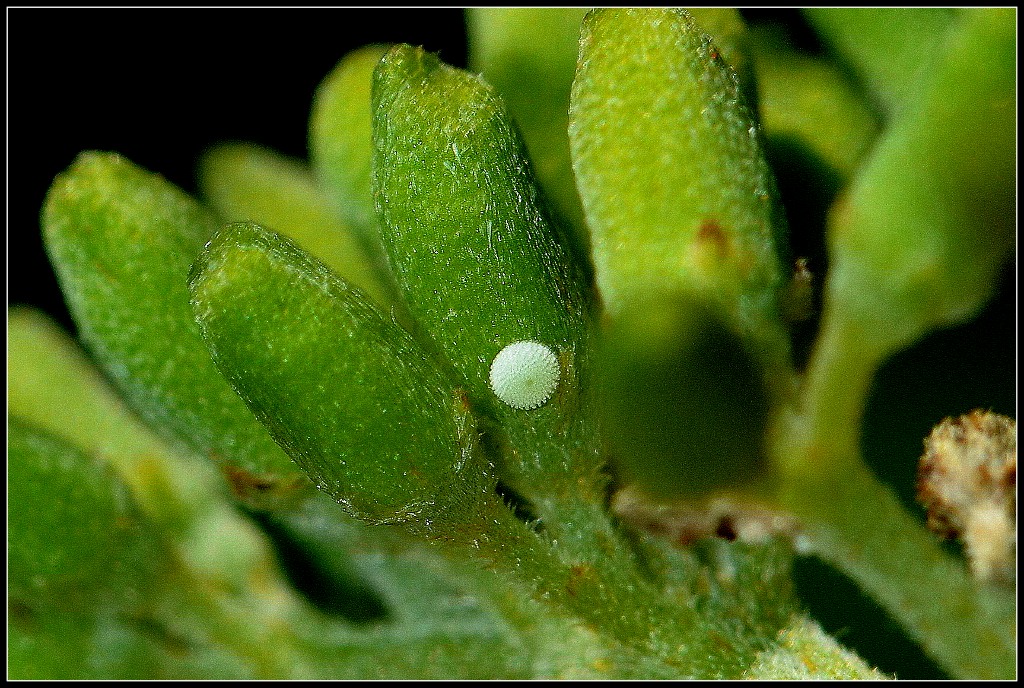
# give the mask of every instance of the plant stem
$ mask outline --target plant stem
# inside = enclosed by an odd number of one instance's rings
[[[951,676],[966,679],[1006,679],[1014,675],[1015,657],[1013,597],[1009,592],[973,581],[963,564],[944,552],[935,539],[904,509],[890,489],[878,482],[864,466],[815,483],[803,482],[796,510],[807,517],[807,536],[812,552],[851,576],[867,593],[880,602]]]
[[[802,447],[796,451],[776,452],[784,473],[796,476],[806,473],[841,473],[860,463],[859,453],[860,427],[869,390],[875,373],[885,354],[866,330],[834,308],[825,313],[820,334],[804,380],[800,407],[796,414],[787,418],[789,425],[779,437],[797,438]]]
[[[775,455],[783,478],[782,501],[803,521],[809,550],[844,571],[892,614],[951,675],[963,678],[1007,678],[1013,676],[1015,661],[1013,598],[1007,592],[972,581],[964,565],[943,552],[936,539],[901,505],[889,489],[880,483],[863,463],[859,449],[859,430],[872,376],[886,351],[871,347],[872,335],[834,310],[827,312],[817,350],[812,358],[804,389],[803,404],[777,436]]]
[[[568,564],[560,558],[551,544],[520,521],[498,500],[487,500],[475,523],[471,524],[456,539],[436,543],[457,555],[464,556],[467,546],[493,565],[512,572],[529,585],[537,599],[552,602],[580,618],[590,627],[608,634],[624,645],[658,657],[682,677],[723,676],[723,667],[731,667],[738,650],[725,640],[702,631],[706,624],[694,609],[672,603],[631,570],[625,571],[616,566],[602,567],[587,563]]]

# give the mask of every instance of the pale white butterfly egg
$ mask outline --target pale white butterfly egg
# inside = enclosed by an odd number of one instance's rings
[[[539,342],[531,341],[518,341],[505,346],[493,360],[490,370],[490,386],[497,397],[506,404],[516,409],[525,410],[537,408],[549,400],[557,387],[560,376],[560,367],[556,356],[552,350]]]

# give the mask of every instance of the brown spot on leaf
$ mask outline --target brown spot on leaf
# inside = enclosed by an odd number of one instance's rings
[[[236,466],[230,465],[224,466],[224,472],[230,483],[233,489],[237,495],[246,494],[251,492],[260,493],[265,493],[272,490],[275,486],[276,482],[269,477],[256,475]]]
[[[467,390],[458,386],[454,391],[454,395],[457,414],[465,414],[469,412],[470,408],[470,404]]]
[[[566,586],[567,593],[572,597],[576,597],[581,583],[587,578],[593,576],[593,567],[585,563],[573,565],[570,569],[569,579]]]
[[[280,507],[296,498],[308,485],[308,481],[299,476],[290,476],[282,478],[277,476],[256,474],[233,464],[222,464],[221,469],[235,498],[254,508],[260,509]]]
[[[709,633],[709,638],[716,647],[722,650],[731,650],[733,649],[727,638],[715,630],[711,630]]]
[[[8,603],[8,616],[11,624],[16,626],[21,629],[27,631],[34,627],[36,623],[36,613],[28,604],[16,599],[9,598]]]
[[[712,246],[718,255],[723,255],[728,251],[729,245],[729,238],[717,220],[713,218],[704,218],[699,226],[696,235],[696,239],[702,246]]]

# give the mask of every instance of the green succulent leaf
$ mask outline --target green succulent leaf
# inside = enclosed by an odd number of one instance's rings
[[[244,589],[246,577],[267,560],[265,544],[239,516],[213,466],[192,456],[181,457],[164,444],[127,409],[70,338],[40,312],[15,307],[9,311],[9,416],[53,435],[111,470],[130,489],[132,502],[136,502],[146,518],[174,547],[176,555],[190,571],[231,589]]]
[[[946,31],[955,22],[957,10],[949,8],[851,8],[820,7],[804,9],[804,14],[827,45],[858,78],[883,112],[891,116],[899,111],[903,102],[914,90],[928,63],[940,46]]]
[[[779,291],[785,277],[779,256],[784,250],[784,219],[776,202],[773,178],[762,154],[757,125],[741,95],[737,75],[724,61],[712,40],[685,11],[662,9],[602,10],[589,14],[583,26],[580,60],[571,100],[569,133],[574,167],[591,231],[598,287],[609,316],[616,317],[649,291],[689,290],[720,306],[744,336],[758,342],[771,360],[785,360],[787,345],[778,311]]]
[[[151,678],[251,677],[248,668],[238,665],[238,654],[249,654],[254,644],[221,609],[248,603],[251,615],[268,609],[271,616],[289,604],[262,537],[231,503],[223,480],[212,464],[192,456],[181,457],[159,440],[128,411],[70,338],[41,313],[17,307],[9,312],[9,408],[12,423],[26,423],[88,459],[88,467],[117,486],[120,497],[138,507],[137,516],[145,525],[145,539],[124,542],[125,557],[148,562],[152,580],[129,581],[103,605],[72,612],[18,600],[23,609],[16,629],[19,672],[49,671],[52,676]],[[81,656],[93,656],[104,666],[51,671],[31,657],[34,647],[43,652],[64,637],[83,646],[72,651]],[[115,557],[115,574],[108,563],[97,564],[115,581],[118,552],[101,553],[108,539],[72,531],[89,520],[50,506],[44,512],[61,515],[77,546],[99,546],[100,556]],[[11,522],[19,525],[26,516],[15,510],[32,509],[34,502],[12,488]],[[39,550],[52,549],[50,556],[60,556],[65,542],[53,536]],[[74,501],[49,491],[48,503],[70,504]],[[264,625],[253,617],[248,628],[274,629],[279,621]],[[264,663],[273,664],[279,654],[260,650]],[[208,646],[211,629],[222,641]],[[89,496],[95,507],[103,507],[102,497]],[[67,556],[77,556],[76,548],[68,548]]]
[[[88,610],[93,605],[112,600],[125,605],[138,604],[151,591],[165,562],[159,537],[110,467],[54,436],[14,418],[8,418],[8,498],[13,507],[8,514],[8,573],[12,596],[29,605],[57,606],[71,612]]]
[[[188,518],[187,513],[197,508],[202,499],[196,499],[203,490],[198,488],[211,479],[193,457],[179,457],[129,410],[73,340],[42,312],[15,306],[8,310],[8,415],[56,436],[86,454],[100,458],[112,467],[128,486],[147,516],[164,527],[176,529]],[[179,479],[189,486],[179,492],[168,480],[168,471],[179,474]]]
[[[834,64],[824,59],[796,50],[780,32],[766,26],[751,33],[750,45],[756,67],[760,117],[769,151],[773,153],[778,165],[785,167],[818,163],[825,171],[817,174],[832,178],[833,184],[828,190],[832,195],[851,177],[880,130],[878,119],[853,82]],[[812,183],[812,179],[802,185],[804,189]]]
[[[374,263],[382,282],[390,286],[390,274],[381,240],[371,187],[371,165],[373,150],[371,131],[371,88],[374,68],[387,50],[387,45],[369,45],[346,55],[319,86],[314,97],[309,128],[310,164],[318,180],[331,198],[342,218],[357,234],[366,252]]]
[[[304,164],[251,144],[225,144],[213,148],[204,155],[199,164],[199,179],[203,196],[224,221],[233,222],[250,220],[269,227],[287,236],[312,254],[317,256],[348,281],[364,290],[379,304],[386,305],[390,302],[390,294],[381,283],[375,268],[353,230],[340,219],[335,205],[317,185]]]
[[[567,134],[569,99],[578,56],[581,23],[589,8],[516,8],[484,7],[467,10],[471,66],[498,90],[521,131],[540,184],[560,213],[574,228],[574,244],[589,251],[589,237],[573,174]],[[746,48],[746,28],[736,8],[698,8],[691,10],[696,21],[715,38],[724,58],[739,74],[746,93],[753,96],[753,74]]]
[[[167,450],[127,409],[73,340],[42,312],[23,307],[13,307],[8,310],[8,413],[54,435],[88,453],[103,456],[118,466],[123,475],[130,472],[120,468],[132,462],[125,457],[166,454]]]
[[[516,8],[482,7],[467,10],[467,19],[472,67],[497,89],[521,131],[539,183],[560,213],[574,228],[573,238],[585,256],[588,245],[585,223],[572,172],[567,134],[569,97],[578,53],[580,26],[587,8]]]
[[[500,100],[479,78],[442,64],[437,58],[411,46],[396,46],[384,57],[376,73],[374,92],[374,180],[384,239],[395,275],[416,319],[466,379],[475,395],[486,399],[490,363],[503,347],[517,340],[535,340],[570,355],[585,341],[587,308],[584,287],[543,208],[522,145]]]
[[[458,521],[458,515],[472,509],[491,486],[488,467],[476,449],[476,429],[462,393],[404,330],[374,308],[362,294],[285,238],[251,223],[231,224],[214,237],[197,261],[189,284],[196,316],[218,367],[257,416],[317,484],[355,516],[374,522],[410,523],[429,530]]]
[[[752,111],[756,111],[757,97],[757,86],[755,77],[750,43],[751,39],[747,26],[737,8],[717,7],[685,8],[695,23],[711,37],[722,58],[736,73],[739,79],[741,91],[750,106]]]
[[[444,65],[437,58],[411,46],[395,46],[380,63],[374,79],[374,180],[384,240],[396,278],[419,326],[465,379],[472,403],[497,420],[507,437],[507,477],[529,490],[579,490],[580,480],[593,485],[598,464],[591,431],[581,421],[582,396],[588,392],[586,359],[590,305],[583,273],[547,216],[520,139],[501,100],[480,78]],[[538,342],[557,358],[559,382],[553,397],[539,408],[511,406],[491,386],[492,364],[505,347],[520,341]]]
[[[595,623],[606,625],[617,640],[648,648],[648,640],[629,640],[629,633],[648,618],[652,605],[661,605],[647,590],[635,591],[639,603],[612,607],[605,575],[587,564],[574,574],[537,535],[512,519],[493,495],[493,476],[476,445],[476,436],[463,395],[403,331],[364,302],[363,296],[285,239],[251,224],[234,224],[218,234],[197,262],[191,285],[198,320],[221,369],[278,439],[322,488],[355,515],[370,522],[402,524],[406,529],[483,558],[500,570],[510,571],[537,596],[544,596]],[[687,635],[671,631],[669,637]]]
[[[828,236],[833,266],[826,291],[838,318],[851,323],[850,345],[866,350],[883,351],[905,345],[930,329],[960,323],[975,313],[989,297],[1014,244],[1016,175],[1016,112],[1015,13],[1011,10],[968,9],[960,13],[945,42],[915,88],[833,213]]]
[[[187,279],[189,265],[218,225],[212,216],[184,193],[155,174],[145,172],[117,155],[86,152],[54,182],[43,210],[43,229],[46,246],[83,342],[135,411],[165,438],[221,465],[241,493],[256,505],[271,506],[300,494],[310,483],[279,448],[218,373],[199,334],[188,300]]]
[[[197,173],[209,210],[172,185],[114,154],[87,152],[53,182],[41,215],[44,240],[84,349],[39,311],[8,309],[8,671],[14,679],[884,679],[801,611],[795,555],[820,559],[858,584],[946,676],[967,679],[1012,678],[1016,651],[1014,591],[939,542],[873,470],[860,455],[884,434],[867,402],[882,361],[935,329],[966,323],[989,299],[1016,245],[1016,10],[1009,9],[812,8],[785,18],[722,8],[473,8],[466,13],[472,72],[454,69],[418,47],[371,45],[347,54],[316,91],[308,130],[309,166],[253,144],[221,144],[207,151]]]

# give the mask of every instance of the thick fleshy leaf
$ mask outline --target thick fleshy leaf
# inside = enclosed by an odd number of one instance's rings
[[[935,51],[939,49],[945,33],[954,22],[957,10],[951,8],[891,7],[872,8],[818,7],[803,10],[805,15],[827,45],[861,82],[883,112],[891,115],[899,110],[904,99],[911,94]]]
[[[850,177],[869,148],[879,130],[877,118],[857,88],[836,66],[825,60],[794,49],[781,32],[768,27],[760,27],[751,33],[750,44],[756,66],[760,117],[769,149],[783,162],[812,156],[825,165],[836,188]]]
[[[592,473],[597,461],[587,429],[578,422],[582,395],[587,393],[586,346],[590,305],[582,273],[546,215],[523,146],[500,99],[480,78],[442,64],[437,58],[411,46],[395,46],[380,63],[374,79],[374,180],[384,239],[395,275],[417,322],[464,377],[473,403],[498,418],[508,436],[508,468],[516,477],[543,489],[579,489],[580,476]],[[514,407],[492,389],[492,364],[501,350],[518,341],[537,342],[556,358],[558,381],[553,397],[537,409],[536,401]]]
[[[56,437],[112,469],[130,491],[132,499],[153,525],[173,544],[178,557],[192,573],[238,591],[246,587],[254,570],[260,570],[267,586],[271,574],[266,543],[228,501],[223,484],[214,467],[200,458],[179,456],[153,434],[124,405],[75,343],[42,313],[16,307],[9,312],[9,367],[8,382],[10,415]]]
[[[371,188],[372,139],[371,134],[371,87],[374,68],[386,51],[388,46],[370,45],[347,54],[318,87],[313,103],[309,129],[309,154],[313,171],[345,221],[357,234],[374,264],[383,283],[391,285],[386,256],[381,241]]]
[[[374,92],[375,185],[385,242],[393,268],[414,315],[477,393],[487,388],[488,370],[495,355],[506,345],[516,340],[535,340],[569,353],[585,339],[587,316],[583,285],[540,204],[522,145],[500,100],[479,78],[442,64],[436,57],[409,46],[397,46],[387,54],[377,70]]]
[[[962,10],[941,51],[935,57],[847,193],[834,210],[829,232],[832,265],[826,292],[836,315],[854,329],[846,334],[848,346],[875,352],[905,345],[931,328],[951,325],[968,319],[987,300],[1014,245],[1016,178],[1016,106],[1015,13],[1011,10]]]
[[[211,623],[211,596],[257,610],[286,608],[287,597],[262,537],[228,500],[221,475],[204,459],[177,456],[128,411],[72,340],[41,313],[17,307],[9,312],[9,413],[19,423],[22,418],[89,460],[89,466],[110,481],[127,485],[122,496],[137,505],[151,539],[165,544],[155,555],[145,541],[136,556],[147,561],[162,579],[159,588],[149,580],[132,581],[107,595],[100,605],[71,612],[54,604],[85,597],[62,590],[51,599],[30,601],[18,598],[18,618],[12,625],[12,674],[45,678],[123,678],[244,677],[250,675],[233,654],[240,644],[207,639],[202,625]],[[110,547],[105,529],[99,535],[75,531],[89,520],[69,517],[65,526],[74,532],[74,546]],[[62,514],[51,505],[74,502],[48,491],[42,512]],[[116,577],[118,552],[108,551],[101,566],[109,577]],[[25,488],[23,476],[12,471],[11,495],[20,495]],[[56,549],[47,556],[60,556],[61,538],[52,536],[44,547]],[[132,589],[143,589],[145,605],[137,605],[139,594]],[[46,661],[32,655],[47,652]]]
[[[282,233],[319,258],[346,280],[367,292],[378,303],[387,306],[390,296],[380,282],[376,271],[354,231],[340,219],[336,208],[303,164],[251,144],[225,144],[208,151],[200,162],[199,177],[203,196],[225,222],[253,221]]]
[[[594,11],[584,22],[579,63],[570,108],[570,143],[581,196],[591,230],[597,282],[605,307],[613,318],[631,307],[632,301],[652,292],[690,290],[719,305],[743,335],[758,343],[775,362],[786,359],[786,337],[778,315],[779,290],[784,278],[779,255],[784,249],[784,220],[776,202],[774,181],[762,154],[757,126],[742,96],[736,74],[723,60],[711,38],[683,10],[655,9]]]
[[[368,521],[408,523],[431,532],[458,522],[490,489],[489,469],[476,450],[476,430],[462,393],[405,332],[370,304],[364,295],[284,238],[251,223],[231,224],[216,235],[194,265],[190,286],[195,314],[218,366],[256,415],[318,485],[354,515]]]
[[[42,215],[47,249],[82,339],[132,408],[166,438],[220,464],[239,491],[255,505],[271,506],[302,492],[309,484],[298,468],[277,446],[219,374],[202,339],[188,303],[187,277],[189,265],[216,228],[213,217],[179,189],[114,154],[85,153],[53,183]]]
[[[750,46],[750,34],[738,8],[722,7],[696,7],[686,9],[696,24],[713,39],[715,45],[724,61],[735,71],[739,79],[741,91],[746,99],[751,110],[756,110],[757,98],[757,91]]]
[[[485,7],[468,9],[467,13],[472,67],[497,89],[520,128],[539,182],[562,216],[572,224],[576,241],[584,252],[588,244],[583,215],[572,172],[567,134],[569,97],[577,59],[580,27],[587,8],[568,8]]]
[[[483,7],[469,9],[467,13],[472,67],[498,90],[521,130],[540,184],[562,215],[576,230],[576,244],[589,251],[589,237],[572,170],[567,133],[569,100],[579,49],[580,27],[588,8]],[[739,74],[746,93],[753,96],[753,74],[746,48],[746,30],[738,11],[732,8],[697,8],[692,10],[695,20],[713,37],[724,58]]]
[[[499,570],[512,570],[534,594],[552,596],[575,610],[585,599],[604,600],[604,591],[590,578],[567,596],[563,584],[570,571],[539,536],[513,517],[495,493],[493,471],[477,441],[477,429],[466,399],[467,395],[405,332],[367,303],[364,296],[284,238],[251,224],[234,224],[219,232],[198,260],[190,283],[197,316],[217,363],[248,404],[321,489],[343,505],[354,516],[372,523],[399,523],[404,530],[438,541],[454,555],[482,558]]]
[[[111,468],[54,436],[14,418],[8,418],[8,572],[11,595],[25,603],[82,612],[94,604],[111,601],[126,605],[137,604],[151,589],[165,560],[160,556],[162,543]]]
[[[74,341],[43,313],[17,306],[8,311],[8,411],[10,415],[56,436],[80,450],[110,464],[131,488],[136,498],[149,515],[164,520],[173,520],[175,515],[168,512],[161,464],[181,464],[193,482],[200,480],[192,461],[184,461],[177,456],[131,413]]]

